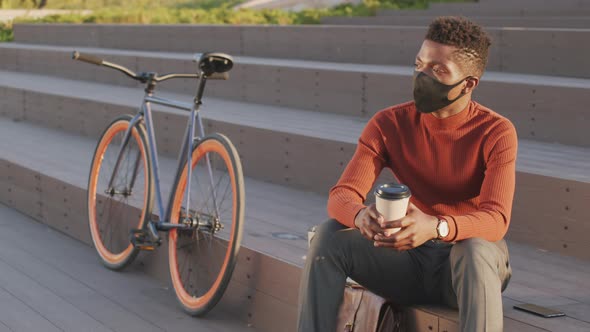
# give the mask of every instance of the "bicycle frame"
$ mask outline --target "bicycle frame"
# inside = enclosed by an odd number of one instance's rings
[[[197,94],[192,104],[162,98],[154,96],[155,82],[149,81],[139,112],[134,116],[125,132],[109,184],[111,189],[122,158],[123,152],[131,137],[131,130],[143,120],[145,123],[151,160],[155,186],[156,201],[160,218],[158,222],[151,220],[146,224],[151,238],[156,242],[159,238],[158,231],[168,231],[174,228],[187,229],[191,227],[182,223],[174,224],[165,219],[169,217],[174,193],[170,193],[166,206],[164,206],[161,192],[159,163],[152,114],[151,104],[166,106],[189,112],[189,117],[183,138],[183,143],[178,156],[176,172],[177,176],[182,172],[185,164],[192,165],[192,149],[194,142],[206,137],[200,112],[201,100],[207,78],[200,76],[198,85]],[[190,212],[190,187],[192,171],[192,167],[187,167],[187,181],[185,209]],[[206,155],[207,170],[212,187],[214,184],[211,163],[208,155]],[[136,160],[131,184],[134,183],[139,164]],[[216,197],[213,197],[216,212],[219,216]],[[194,136],[197,129],[199,136]]]

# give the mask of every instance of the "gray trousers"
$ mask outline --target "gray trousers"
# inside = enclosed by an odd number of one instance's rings
[[[350,277],[374,293],[400,305],[421,304],[440,304],[459,309],[461,331],[503,331],[503,313],[501,292],[505,289],[511,276],[507,247],[505,241],[491,242],[478,238],[469,239],[453,244],[428,242],[415,249],[399,252],[390,248],[374,247],[373,243],[362,236],[358,230],[347,228],[335,220],[331,219],[318,226],[309,250],[300,285],[298,315],[298,332],[335,332],[336,317],[342,300],[346,278]]]

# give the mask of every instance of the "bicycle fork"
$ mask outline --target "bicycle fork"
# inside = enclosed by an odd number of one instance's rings
[[[132,134],[132,130],[141,119],[143,111],[138,113],[138,114],[134,116],[130,122],[128,127],[125,132],[119,150],[113,171],[109,180],[107,192],[106,194],[113,193],[111,194],[115,194],[114,181],[118,172],[125,148],[126,148],[130,140]],[[139,150],[134,165],[134,171],[132,174],[132,179],[130,184],[128,188],[124,188],[130,193],[133,187],[136,178],[137,172],[139,165],[139,161],[141,157],[141,153]]]

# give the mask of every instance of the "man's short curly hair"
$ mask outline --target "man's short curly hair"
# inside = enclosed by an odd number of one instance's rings
[[[487,62],[491,40],[482,27],[471,21],[463,17],[443,16],[433,20],[429,27],[425,38],[438,43],[457,47],[458,49],[455,53],[456,59],[466,65],[466,69],[472,74],[480,77],[484,72]]]

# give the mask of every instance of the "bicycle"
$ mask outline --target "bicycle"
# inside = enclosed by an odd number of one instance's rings
[[[178,300],[184,310],[191,315],[202,316],[212,309],[222,297],[228,285],[236,263],[242,237],[245,201],[244,184],[241,163],[235,147],[227,137],[219,133],[205,135],[200,112],[205,85],[208,79],[227,79],[233,64],[232,56],[221,53],[196,54],[197,74],[173,73],[162,75],[152,72],[136,73],[125,67],[101,59],[92,55],[83,55],[74,50],[72,59],[117,70],[145,85],[145,94],[138,112],[134,115],[124,115],[117,118],[104,130],[96,146],[91,165],[88,183],[88,213],[91,238],[102,262],[108,269],[121,270],[132,262],[141,250],[154,250],[163,243],[159,232],[168,232],[169,266],[172,283]],[[167,204],[164,207],[160,185],[160,175],[151,104],[157,104],[190,112],[177,162],[175,178]],[[193,104],[155,97],[156,84],[174,78],[197,78],[198,85]],[[155,197],[160,218],[151,217]]]

